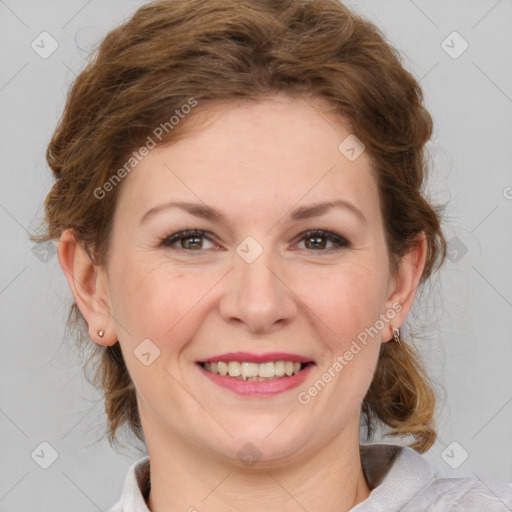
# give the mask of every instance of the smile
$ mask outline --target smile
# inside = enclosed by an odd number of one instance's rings
[[[298,374],[308,363],[304,363],[288,361],[280,361],[259,363],[231,361],[229,362],[220,361],[218,362],[209,362],[201,363],[201,365],[206,371],[223,376],[227,376],[245,381],[266,381],[289,377]]]
[[[229,391],[245,397],[265,398],[276,395],[300,386],[316,366],[314,362],[294,362],[282,360],[264,363],[255,363],[243,361],[215,362],[198,362],[197,367],[204,376],[211,382]]]

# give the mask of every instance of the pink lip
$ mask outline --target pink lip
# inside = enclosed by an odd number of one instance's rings
[[[289,377],[285,377],[270,381],[256,381],[248,382],[227,376],[223,376],[208,371],[198,364],[200,371],[213,382],[240,395],[254,397],[259,397],[272,396],[296,387],[303,383],[306,378],[312,370],[315,365],[311,363],[297,374]]]
[[[203,362],[228,362],[232,361],[260,363],[280,361],[302,362],[304,363],[312,361],[309,358],[295,354],[280,352],[276,352],[260,354],[254,354],[247,352],[233,352],[214,356],[200,361]]]

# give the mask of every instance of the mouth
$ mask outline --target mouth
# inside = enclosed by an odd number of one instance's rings
[[[199,361],[197,364],[201,366],[206,372],[213,374],[246,382],[262,382],[279,380],[294,377],[306,369],[306,368],[315,364],[313,361],[302,362],[285,360],[279,360],[256,363],[248,361]]]
[[[315,362],[297,354],[279,353],[254,354],[246,352],[234,352],[210,357],[196,363],[201,373],[212,383],[240,396],[264,399],[293,389],[303,384],[316,365]]]

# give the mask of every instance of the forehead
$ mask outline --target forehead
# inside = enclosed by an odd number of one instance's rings
[[[377,198],[377,190],[373,175],[371,158],[364,152],[352,162],[342,151],[346,140],[351,141],[350,127],[338,116],[334,115],[327,102],[321,100],[284,97],[275,97],[256,102],[219,102],[196,107],[189,119],[184,119],[186,130],[176,141],[154,148],[136,166],[125,180],[119,202],[129,204],[131,213],[139,215],[159,202],[175,199],[199,201],[222,209],[230,204],[259,210],[285,208],[322,201],[342,198],[359,203],[362,208],[370,209]]]

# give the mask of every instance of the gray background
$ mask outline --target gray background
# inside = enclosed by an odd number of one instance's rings
[[[439,410],[439,439],[425,456],[439,476],[465,476],[512,481],[512,347],[509,324],[512,311],[512,276],[509,257],[512,247],[512,141],[512,2],[508,0],[434,0],[350,0],[346,4],[376,22],[401,53],[405,64],[421,81],[427,105],[435,121],[435,132],[429,147],[435,170],[430,186],[433,201],[448,202],[444,228],[449,242],[449,259],[418,306],[416,323],[428,329],[419,340],[428,370],[441,387]],[[111,28],[130,16],[143,1],[75,1],[0,0],[0,139],[2,143],[0,209],[2,244],[0,272],[1,341],[0,448],[0,511],[71,510],[78,512],[105,511],[118,499],[129,465],[144,454],[133,446],[115,453],[101,436],[106,425],[101,396],[86,381],[71,341],[66,339],[64,324],[72,296],[51,247],[34,246],[28,239],[28,231],[33,231],[42,217],[42,201],[53,182],[43,154],[63,108],[65,95],[70,83],[85,64],[88,50]],[[59,43],[56,51],[44,60],[30,45],[45,30]],[[51,450],[41,443],[47,441],[59,456],[46,470],[39,465],[50,462]],[[460,56],[466,40],[469,46]],[[385,442],[400,442],[389,437]]]

